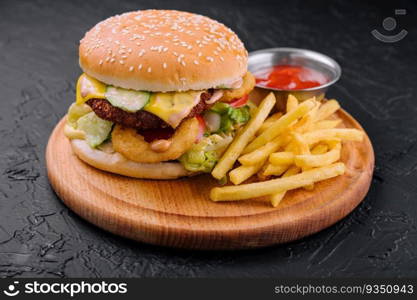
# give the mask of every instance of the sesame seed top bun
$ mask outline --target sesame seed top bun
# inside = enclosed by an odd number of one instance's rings
[[[233,83],[243,77],[247,70],[247,52],[243,44],[234,32],[224,25],[207,17],[191,13],[171,10],[142,10],[114,16],[99,23],[86,33],[85,37],[81,40],[79,49],[80,65],[85,73],[107,84],[129,89],[166,92],[171,91],[198,90],[206,89]]]

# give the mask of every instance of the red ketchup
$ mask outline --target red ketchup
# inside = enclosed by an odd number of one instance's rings
[[[256,79],[256,83],[262,86],[279,89],[286,90],[298,90],[311,88],[315,87],[320,86],[328,82],[328,80],[325,75],[318,71],[310,68],[297,65],[278,65],[261,71],[255,74]]]

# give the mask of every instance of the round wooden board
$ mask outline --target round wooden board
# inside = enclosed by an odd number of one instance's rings
[[[66,205],[83,218],[104,229],[125,237],[152,244],[192,249],[236,249],[260,247],[292,241],[317,232],[335,223],[351,212],[364,198],[369,188],[374,166],[374,153],[368,137],[362,142],[344,142],[341,160],[346,164],[347,170],[344,175],[315,184],[313,191],[301,189],[288,192],[279,207],[274,208],[264,199],[245,201],[214,203],[208,197],[211,188],[219,184],[208,175],[201,175],[190,178],[164,181],[135,179],[104,172],[87,165],[74,155],[69,142],[63,133],[64,119],[56,127],[51,136],[47,147],[46,156],[48,175],[53,188]],[[363,128],[348,114],[340,109],[337,116],[343,120],[344,127]]]

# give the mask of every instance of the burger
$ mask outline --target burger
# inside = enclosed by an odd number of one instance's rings
[[[79,77],[76,87],[76,101],[69,108],[64,132],[69,139],[74,153],[84,162],[98,169],[135,178],[172,179],[211,171],[221,155],[232,141],[236,133],[250,118],[251,106],[247,96],[255,84],[254,78],[247,70],[247,52],[243,44],[234,32],[224,25],[207,17],[191,13],[171,10],[142,10],[114,16],[99,23],[86,33],[79,46],[79,61],[83,74]]]

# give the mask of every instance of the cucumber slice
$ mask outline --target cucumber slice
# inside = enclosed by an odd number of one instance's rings
[[[85,137],[86,141],[90,146],[90,147],[94,148],[98,146],[104,142],[109,136],[112,129],[113,122],[108,121],[100,118],[93,112],[86,114],[77,120],[77,129],[85,132]]]
[[[149,92],[136,91],[118,88],[111,86],[107,88],[105,95],[106,99],[114,106],[119,108],[128,112],[135,112],[141,109],[148,103],[150,96]]]

